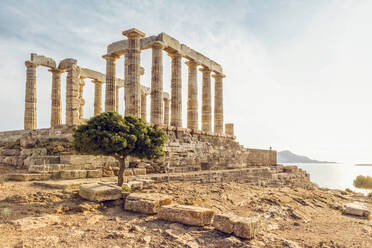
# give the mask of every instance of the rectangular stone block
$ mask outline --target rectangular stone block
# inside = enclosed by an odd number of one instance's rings
[[[159,219],[166,220],[172,222],[176,222],[189,225],[203,226],[212,224],[211,223],[214,215],[214,211],[210,209],[195,206],[179,205],[173,205],[169,206],[164,206],[159,209],[158,216]]]
[[[85,170],[68,170],[64,171],[60,171],[59,174],[59,178],[62,179],[68,180],[71,179],[75,179],[86,178],[87,176],[87,171]]]
[[[87,178],[98,178],[102,177],[102,170],[98,169],[99,170],[88,170],[87,173]]]
[[[79,195],[83,198],[92,201],[103,202],[101,201],[114,200],[121,199],[122,197],[122,193],[121,188],[117,186],[112,184],[94,183],[92,184],[88,184],[82,185],[80,186]]]
[[[146,169],[144,168],[134,168],[133,170],[133,174],[136,175],[146,175]]]
[[[213,223],[214,228],[222,232],[229,234],[233,233],[234,222],[233,219],[235,216],[232,214],[217,214],[214,216]]]
[[[157,213],[160,207],[166,205],[170,204],[172,200],[171,196],[155,193],[148,194],[144,193],[130,193],[132,194],[128,195],[126,199],[124,204],[124,208],[125,210],[137,212],[149,214],[153,214]]]
[[[234,225],[233,232],[236,236],[247,239],[253,239],[259,230],[261,223],[258,217],[251,217],[247,218],[243,217],[239,217],[236,219],[234,219]]]

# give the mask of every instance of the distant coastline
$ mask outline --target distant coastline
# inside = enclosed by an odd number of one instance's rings
[[[285,150],[286,151],[281,151],[277,153],[277,162],[280,163],[299,163],[318,164],[337,164],[337,162],[325,161],[323,161],[311,159],[309,157],[292,153],[291,151]]]
[[[372,166],[372,164],[355,164],[355,166]]]

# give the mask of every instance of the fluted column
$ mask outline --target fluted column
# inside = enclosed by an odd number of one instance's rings
[[[202,131],[209,132],[211,132],[211,79],[210,77],[211,71],[209,68],[203,67],[203,68],[199,70],[203,73],[202,90]]]
[[[114,54],[108,54],[103,56],[103,57],[106,61],[106,78],[105,99],[105,110],[106,112],[111,111],[115,111],[116,109],[116,60],[120,57]]]
[[[170,111],[169,104],[169,100],[168,98],[164,98],[164,124],[168,126],[169,124],[169,119],[170,121],[169,114],[169,109]]]
[[[84,80],[83,79],[83,78],[80,79],[79,88],[79,97],[80,101],[79,110],[79,118],[81,121],[84,117],[84,109],[85,101],[83,97],[83,92],[85,84]]]
[[[95,83],[94,94],[94,116],[98,115],[102,113],[102,82],[95,80],[93,80],[94,85]]]
[[[118,114],[119,110],[118,112],[119,106],[119,89],[118,85],[116,85],[115,94],[115,99],[116,97],[115,102],[115,110]]]
[[[188,92],[187,113],[187,128],[191,129],[198,130],[198,113],[197,84],[197,63],[194,61],[188,61],[186,63],[188,67]]]
[[[68,70],[66,80],[66,125],[71,126],[78,125],[80,122],[79,114],[80,102],[79,96],[80,72],[80,68],[75,64],[73,64]]]
[[[168,55],[172,58],[171,67],[172,72],[171,79],[171,119],[170,124],[171,126],[182,127],[182,90],[181,67],[181,61],[182,57],[179,53],[175,52],[176,53],[171,53]]]
[[[140,46],[140,38],[145,36],[144,33],[136,29],[131,29],[123,32],[124,36],[128,37],[128,47],[125,52],[126,66],[127,68],[125,78],[127,82],[126,83],[128,90],[127,101],[130,103],[126,107],[128,115],[131,115],[139,117],[141,116],[141,98],[140,75],[140,55],[141,51]]]
[[[29,61],[24,62],[27,69],[26,70],[26,80],[25,101],[24,122],[24,129],[27,130],[35,130],[36,128],[36,104],[37,100],[36,93],[36,69],[37,65]]]
[[[151,74],[152,72],[151,79],[151,114],[150,112],[151,119],[151,123],[156,124],[162,124],[163,120],[163,67],[162,50],[164,47],[163,43],[159,42],[155,42],[152,47],[152,67]]]
[[[214,133],[221,134],[223,133],[223,121],[224,123],[223,116],[223,86],[222,79],[226,76],[220,73],[216,73],[212,75],[215,79],[215,84],[214,105]]]
[[[52,72],[52,82],[51,103],[51,121],[50,123],[51,127],[56,127],[61,125],[62,123],[62,117],[61,104],[62,106],[61,97],[61,75],[62,71],[57,69],[51,69],[48,71]]]
[[[145,121],[147,122],[147,93],[143,91],[142,90],[141,97],[141,118]]]

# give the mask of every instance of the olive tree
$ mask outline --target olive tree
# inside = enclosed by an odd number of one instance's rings
[[[112,156],[119,162],[120,166],[118,177],[118,185],[122,187],[125,168],[125,159],[129,156],[136,157],[142,159],[158,159],[164,155],[163,148],[167,138],[165,133],[160,129],[148,125],[140,118],[129,116],[123,117],[115,112],[106,112],[93,117],[85,124],[80,125],[74,128],[73,139],[73,145],[76,151],[82,154],[93,155],[99,155]]]

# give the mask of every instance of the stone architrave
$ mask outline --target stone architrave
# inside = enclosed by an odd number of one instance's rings
[[[211,79],[210,77],[211,71],[208,67],[204,67],[199,70],[203,73],[202,90],[202,131],[207,132],[211,132],[211,119],[212,121],[211,114]]]
[[[126,65],[125,76],[126,84],[127,88],[124,90],[128,90],[127,97],[128,105],[126,101],[126,111],[128,115],[132,115],[137,117],[141,117],[141,98],[140,75],[140,55],[141,51],[140,42],[140,38],[145,36],[144,33],[136,29],[131,29],[123,32],[122,34],[128,38],[128,47],[125,53]]]
[[[197,64],[196,62],[191,60],[191,61],[186,62],[186,63],[188,67],[188,92],[187,113],[187,128],[195,130],[198,130],[198,107],[197,90],[198,92],[197,83]]]
[[[169,117],[170,105],[169,107],[170,103],[168,98],[164,98],[164,125],[168,126],[169,124],[170,119]]]
[[[106,79],[105,100],[105,110],[106,112],[111,111],[115,111],[116,109],[116,60],[120,57],[114,54],[108,54],[103,56],[103,57],[106,61]]]
[[[150,117],[151,123],[156,124],[162,124],[163,120],[163,67],[162,50],[164,47],[163,43],[159,42],[155,42],[152,47],[152,55],[151,88],[151,112]]]
[[[142,91],[141,94],[141,118],[145,121],[147,122],[147,96],[146,92]]]
[[[73,64],[68,70],[67,74],[66,85],[66,125],[71,126],[78,125],[80,122],[80,116],[79,112],[80,104],[81,103],[79,98],[80,94],[79,95],[80,86],[79,88],[80,78],[80,68],[75,64]]]
[[[181,67],[181,63],[182,55],[177,52],[173,52],[175,53],[169,53],[169,55],[172,59],[171,66],[172,73],[171,78],[171,116],[170,125],[173,126],[178,127],[182,127],[182,86]]]
[[[83,97],[83,92],[85,84],[84,79],[82,78],[80,78],[79,89],[79,98],[80,102],[79,109],[79,118],[81,121],[84,117],[84,109],[85,101]]]
[[[25,104],[24,119],[24,129],[27,130],[35,130],[36,128],[36,103],[37,99],[36,94],[36,69],[37,65],[29,61],[25,61],[25,65],[27,69],[26,80]]]
[[[62,103],[61,98],[61,75],[62,71],[57,69],[51,69],[48,71],[52,72],[52,82],[51,103],[51,127],[56,127],[61,125],[62,123],[62,111],[61,107]]]
[[[216,73],[212,76],[215,78],[215,85],[214,106],[214,133],[218,134],[222,134],[223,132],[223,86],[222,79],[226,76],[220,73]]]
[[[98,115],[102,113],[102,82],[95,80],[93,80],[94,85],[95,83],[94,94],[94,116]]]

